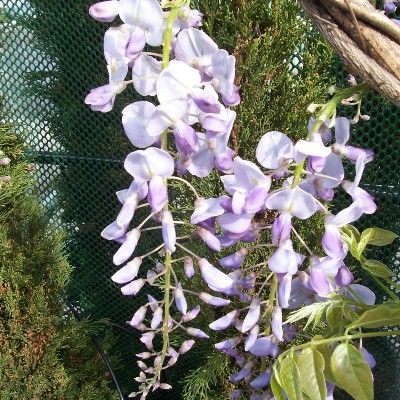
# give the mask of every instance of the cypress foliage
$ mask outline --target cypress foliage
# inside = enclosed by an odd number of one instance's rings
[[[0,159],[6,155],[12,160],[8,166],[0,166],[0,400],[16,399],[76,400],[115,399],[114,391],[109,388],[109,378],[102,362],[91,344],[88,333],[93,331],[94,327],[86,323],[77,323],[65,313],[65,307],[63,303],[63,292],[72,270],[67,261],[63,245],[63,235],[51,227],[32,189],[33,182],[30,165],[23,160],[23,146],[10,126],[0,125]],[[1,180],[4,175],[12,179]]]

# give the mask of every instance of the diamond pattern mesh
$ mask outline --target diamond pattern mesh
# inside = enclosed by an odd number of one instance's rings
[[[105,115],[91,112],[82,102],[89,88],[102,84],[107,80],[101,46],[104,27],[89,18],[87,10],[92,1],[72,0],[67,1],[53,0],[2,0],[6,19],[0,27],[4,50],[0,74],[3,101],[8,121],[13,123],[30,146],[29,156],[34,166],[41,197],[56,223],[68,232],[68,252],[74,271],[68,294],[69,300],[83,311],[84,316],[94,320],[106,318],[118,326],[131,317],[135,300],[124,298],[109,278],[112,274],[111,257],[117,247],[100,239],[100,232],[115,216],[119,206],[113,193],[129,184],[129,178],[122,168],[123,157],[131,146],[121,133],[120,110],[134,95],[133,90],[118,98],[113,112]],[[368,219],[367,223],[399,232],[400,202],[399,148],[400,110],[371,94],[364,103],[364,113],[371,115],[371,121],[360,123],[354,136],[356,144],[376,149],[376,159],[366,174],[364,187],[376,196],[380,207],[379,212]],[[398,381],[400,367],[399,342],[395,339],[381,339],[370,342],[369,348],[376,356],[378,363],[376,378],[377,399],[398,400],[400,396]],[[114,326],[116,338],[114,367],[123,390],[127,395],[134,387],[134,355],[138,341],[137,333]],[[400,277],[400,250],[397,244],[380,251],[378,257],[393,267]],[[195,368],[202,358],[192,354],[186,361],[187,368]],[[148,241],[142,244],[144,250],[158,243],[158,238],[148,236]],[[174,394],[158,394],[153,398],[180,398],[179,387]],[[340,83],[344,83],[343,71],[338,63],[335,68]],[[294,76],[301,65],[297,57],[294,63]],[[183,372],[186,366],[178,369]]]

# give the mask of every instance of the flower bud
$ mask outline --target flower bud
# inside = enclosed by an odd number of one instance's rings
[[[146,332],[141,336],[140,341],[150,350],[154,349],[153,348],[153,341],[155,334],[154,332]]]
[[[232,326],[239,315],[239,311],[238,310],[234,310],[229,313],[218,319],[210,324],[209,325],[210,329],[217,331],[223,330],[228,328],[228,327]]]
[[[200,338],[209,338],[209,337],[206,333],[199,329],[190,327],[186,329],[186,332],[191,336],[192,336]]]
[[[141,264],[143,260],[139,257],[135,257],[132,261],[128,263],[114,274],[111,278],[113,281],[119,284],[124,284],[129,282],[136,278],[137,275]]]
[[[195,342],[194,340],[188,340],[184,342],[183,342],[178,352],[180,353],[178,354],[183,354],[189,351],[193,346]]]
[[[197,306],[190,311],[184,315],[183,314],[182,321],[184,322],[188,322],[196,318],[200,311],[200,306]]]
[[[148,359],[152,357],[153,355],[153,353],[147,352],[143,352],[141,353],[137,353],[136,355],[137,357],[145,360],[146,359]]]
[[[163,318],[163,311],[162,307],[157,307],[155,311],[154,312],[153,317],[151,323],[151,329],[157,329],[161,323]]]
[[[141,233],[139,229],[135,228],[130,231],[126,234],[126,238],[123,243],[115,254],[113,258],[113,263],[118,266],[122,264],[128,260],[132,255],[137,245],[140,238]]]
[[[282,316],[282,311],[281,307],[277,306],[276,305],[273,309],[272,316],[271,326],[273,334],[278,341],[283,341],[283,337]]]
[[[245,351],[248,351],[250,347],[252,347],[257,339],[259,334],[259,329],[260,331],[259,325],[256,325],[250,330],[249,334],[246,339],[245,344]]]
[[[194,276],[195,272],[193,261],[193,260],[191,257],[187,256],[184,260],[184,267],[185,275],[190,279]]]
[[[239,337],[233,337],[235,338],[228,339],[219,343],[215,344],[215,348],[221,351],[222,350],[227,350],[231,349],[237,345],[239,342],[240,344],[241,338]]]
[[[215,307],[222,307],[230,304],[230,300],[221,298],[220,297],[216,297],[204,292],[199,293],[199,297],[202,301]]]
[[[218,252],[221,251],[221,245],[219,239],[209,231],[207,229],[200,227],[198,227],[196,231],[200,238],[206,243],[209,248],[213,250]]]
[[[250,382],[250,387],[254,389],[258,389],[261,390],[266,388],[269,384],[271,377],[271,370],[268,370],[264,372],[256,378]]]
[[[162,226],[162,234],[166,249],[171,253],[174,253],[176,250],[175,243],[176,245],[176,235],[174,223],[172,215],[170,211],[166,210],[162,212],[161,220]]]
[[[174,290],[175,303],[177,307],[177,308],[182,314],[186,314],[187,312],[187,302],[183,292],[181,284],[179,282],[176,284],[176,288]]]
[[[137,327],[142,323],[145,317],[147,309],[147,306],[141,306],[135,313],[133,316],[132,320],[129,323],[131,326],[136,328]]]
[[[241,332],[244,333],[248,331],[257,324],[258,321],[260,317],[260,301],[258,297],[254,297],[251,302],[249,310],[244,320],[241,328]]]
[[[135,296],[140,290],[146,282],[144,279],[137,279],[122,287],[121,290],[122,294],[125,295],[131,295]]]

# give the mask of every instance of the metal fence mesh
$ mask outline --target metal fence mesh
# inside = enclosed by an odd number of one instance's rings
[[[111,259],[115,246],[100,239],[100,231],[116,216],[118,205],[114,193],[129,184],[129,178],[122,168],[122,159],[131,145],[121,133],[120,114],[123,104],[127,104],[125,96],[134,96],[133,90],[118,99],[114,111],[105,115],[91,112],[82,102],[89,88],[106,82],[106,69],[103,61],[101,44],[104,27],[90,19],[86,12],[92,0],[1,0],[0,5],[4,7],[5,21],[0,27],[3,47],[2,61],[0,73],[2,98],[8,122],[12,122],[26,139],[31,149],[29,155],[35,168],[40,195],[55,222],[69,233],[68,252],[74,271],[68,294],[70,301],[82,310],[84,315],[94,320],[106,318],[119,326],[130,318],[135,307],[132,299],[124,298],[110,279],[112,272]],[[376,149],[376,159],[366,173],[365,186],[378,199],[379,213],[369,218],[366,223],[399,232],[400,202],[400,149],[399,144],[400,110],[371,94],[364,103],[364,112],[371,116],[371,121],[356,128],[355,141],[364,147]],[[394,338],[371,341],[369,348],[377,358],[376,399],[396,400],[400,398],[399,380],[400,368],[400,342]],[[128,395],[134,386],[134,355],[139,338],[134,334],[115,327],[116,340],[114,365],[124,392]],[[380,259],[393,267],[400,278],[400,251],[397,244],[379,251]],[[185,360],[188,368],[195,367],[202,358],[193,356]],[[339,83],[344,81],[343,70],[338,66],[336,70]],[[180,399],[179,389],[173,394],[157,396]],[[142,245],[147,248],[154,244],[149,242]]]

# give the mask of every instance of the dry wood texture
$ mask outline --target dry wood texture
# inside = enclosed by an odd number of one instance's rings
[[[334,48],[352,74],[358,76],[383,96],[395,104],[400,106],[400,27],[379,11],[373,8],[368,0],[299,0],[302,6],[309,15],[314,23]]]

